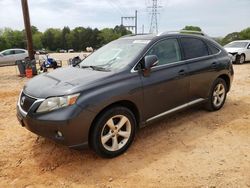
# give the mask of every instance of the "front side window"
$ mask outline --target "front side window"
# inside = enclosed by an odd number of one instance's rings
[[[158,57],[159,61],[158,65],[163,65],[171,63],[180,61],[181,59],[181,55],[179,45],[177,39],[167,39],[159,42],[150,49],[146,55],[155,55]]]
[[[14,50],[8,50],[2,53],[4,56],[13,55],[14,54]]]
[[[181,43],[184,51],[185,59],[189,59],[202,57],[210,55],[209,54],[208,49],[206,45],[202,40],[194,38],[181,38]]]

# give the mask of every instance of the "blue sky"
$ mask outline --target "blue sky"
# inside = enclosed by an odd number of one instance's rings
[[[95,28],[113,27],[120,24],[120,16],[133,16],[135,10],[138,10],[138,31],[141,32],[143,24],[145,28],[144,31],[149,32],[150,19],[149,10],[145,7],[151,5],[151,0],[55,0],[28,0],[30,9],[31,23],[36,26],[42,31],[49,27],[60,28],[64,26],[68,26],[71,28],[78,26],[90,27]],[[208,34],[214,37],[217,36],[223,36],[234,31],[239,31],[250,26],[250,0],[159,0],[159,4],[163,7],[159,10],[160,14],[158,18],[159,32],[178,30],[182,28],[186,25],[194,25],[199,26]],[[15,29],[23,29],[23,22],[21,8],[21,0],[0,0],[0,28],[9,27]]]

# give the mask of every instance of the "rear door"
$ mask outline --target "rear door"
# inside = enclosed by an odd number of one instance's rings
[[[149,121],[157,117],[162,115],[169,110],[181,105],[187,102],[188,98],[188,91],[189,81],[187,77],[187,65],[181,61],[181,52],[179,44],[177,38],[168,38],[158,42],[150,49],[146,55],[155,55],[158,57],[159,61],[158,65],[152,68],[149,77],[142,77],[144,92],[145,119]]]
[[[21,60],[25,59],[28,55],[25,50],[18,49],[16,50],[15,51],[14,61]]]
[[[215,79],[216,75],[216,70],[219,66],[219,62],[210,54],[209,49],[207,45],[202,39],[194,37],[181,37],[180,40],[181,44],[184,54],[184,59],[187,64],[188,67],[190,84],[189,89],[189,101],[192,101],[205,98],[208,96],[208,92],[210,88],[212,83]],[[219,49],[217,52],[219,53]]]

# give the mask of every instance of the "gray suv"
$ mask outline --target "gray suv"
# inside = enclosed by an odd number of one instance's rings
[[[130,145],[134,139],[137,129],[169,114],[196,104],[203,104],[210,111],[220,110],[226,100],[226,96],[230,89],[234,73],[231,59],[222,47],[208,37],[194,34],[176,33],[164,33],[158,36],[152,35],[135,35],[123,37],[104,46],[85,59],[75,67],[62,68],[49,73],[45,73],[30,80],[21,91],[17,106],[17,116],[22,126],[34,133],[53,140],[72,148],[80,148],[90,146],[99,156],[110,158],[122,154]]]

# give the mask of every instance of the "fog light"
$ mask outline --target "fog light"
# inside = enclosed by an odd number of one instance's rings
[[[58,137],[62,137],[63,136],[62,132],[58,131],[56,133]]]

